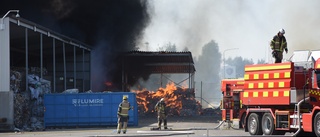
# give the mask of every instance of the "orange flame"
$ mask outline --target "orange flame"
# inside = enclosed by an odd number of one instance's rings
[[[112,86],[112,82],[107,81],[106,83],[105,81],[105,85],[108,86]]]
[[[132,92],[136,92],[138,107],[140,107],[139,112],[140,113],[150,113],[154,112],[154,106],[160,99],[161,98],[165,98],[165,102],[167,106],[168,109],[169,107],[169,113],[176,115],[180,115],[180,109],[181,111],[183,105],[182,100],[184,98],[183,93],[180,92],[186,92],[186,88],[177,88],[174,83],[171,82],[167,84],[165,88],[159,88],[158,91],[154,92],[155,91],[149,91],[145,89],[141,90],[132,90]]]

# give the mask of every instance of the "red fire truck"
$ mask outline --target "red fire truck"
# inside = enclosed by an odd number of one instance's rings
[[[241,125],[247,133],[248,132],[252,135],[283,135],[287,132],[292,132],[296,136],[304,136],[311,135],[320,137],[320,56],[320,52],[317,51],[307,53],[302,52],[308,56],[306,61],[299,61],[296,59],[291,62],[268,64],[246,65],[244,77],[243,79],[224,79],[221,83],[221,89],[223,96],[221,107],[223,120],[232,121],[239,119],[241,128]],[[299,55],[300,51],[295,53]]]

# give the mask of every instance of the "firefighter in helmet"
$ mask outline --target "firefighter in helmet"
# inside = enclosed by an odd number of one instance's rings
[[[132,106],[131,108],[129,101],[128,103],[128,98],[127,96],[123,96],[123,100],[119,105],[117,114],[118,118],[118,120],[117,133],[120,134],[122,128],[123,134],[126,134],[128,121],[129,119],[128,111],[134,108]]]
[[[286,39],[284,35],[285,34],[285,30],[284,29],[280,29],[278,33],[273,38],[270,43],[270,46],[272,50],[272,55],[275,59],[275,63],[281,63],[283,58],[283,51],[285,50],[286,53],[288,53],[287,43]]]
[[[160,131],[162,122],[163,120],[164,128],[165,129],[167,129],[167,116],[166,105],[163,97],[162,99],[161,97],[160,102],[159,100],[155,106],[155,109],[157,113],[158,117],[157,116],[158,120],[158,128]]]

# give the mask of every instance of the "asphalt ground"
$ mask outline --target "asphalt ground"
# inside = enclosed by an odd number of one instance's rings
[[[181,117],[168,117],[168,128],[172,130],[160,130],[162,131],[154,130],[149,129],[157,126],[157,121],[156,117],[148,117],[139,117],[139,122],[138,126],[131,127],[129,126],[126,134],[117,134],[116,130],[116,126],[112,127],[106,127],[84,128],[65,128],[47,129],[44,131],[20,132],[12,132],[0,133],[0,137],[54,137],[52,136],[59,137],[109,137],[114,136],[118,137],[125,136],[149,137],[162,136],[187,137],[194,137],[229,136],[250,136],[250,134],[242,129],[237,129],[218,127],[220,119],[219,117],[205,116]],[[285,136],[291,136],[292,134],[287,133]]]

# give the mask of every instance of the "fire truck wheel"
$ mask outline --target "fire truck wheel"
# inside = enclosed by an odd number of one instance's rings
[[[262,118],[262,130],[264,135],[275,135],[275,129],[274,120],[271,114],[269,113],[265,113]]]
[[[317,112],[316,116],[314,117],[313,124],[314,133],[315,133],[317,137],[319,137],[320,135],[320,112]]]
[[[251,113],[249,116],[247,124],[248,130],[251,135],[262,135],[263,133],[262,131],[260,121],[261,123],[261,116],[259,116],[259,115],[255,113]]]

